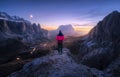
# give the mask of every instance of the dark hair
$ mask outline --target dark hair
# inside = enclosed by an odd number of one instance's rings
[[[59,34],[56,36],[64,36],[62,32],[60,31],[62,30],[59,30]]]

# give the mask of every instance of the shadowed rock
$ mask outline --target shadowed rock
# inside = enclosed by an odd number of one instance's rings
[[[82,63],[91,67],[94,67],[100,69],[105,69],[114,59],[118,58],[118,57],[120,54],[120,13],[117,11],[115,11],[113,12],[108,15],[101,21],[89,32],[87,36],[82,39],[79,55],[78,58],[79,56],[79,61]]]

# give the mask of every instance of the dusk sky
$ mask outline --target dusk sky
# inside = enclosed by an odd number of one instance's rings
[[[19,16],[23,18],[32,21],[30,22],[40,23],[41,25],[50,26],[56,26],[64,24],[72,24],[77,25],[77,24],[85,26],[92,25],[94,26],[98,21],[102,20],[102,18],[111,12],[115,10],[116,10],[120,11],[120,0],[0,0],[0,11],[8,13],[8,14],[13,16],[14,15]],[[31,16],[32,18],[29,17]]]

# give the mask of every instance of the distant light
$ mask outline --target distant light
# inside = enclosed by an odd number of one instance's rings
[[[33,53],[36,49],[37,48],[33,48]]]
[[[32,54],[35,52],[36,48],[32,48],[34,49],[29,53]]]
[[[46,45],[48,44],[43,44],[44,47],[48,46]]]
[[[30,53],[31,54],[33,54],[32,50]]]
[[[16,60],[20,60],[19,56],[18,58],[17,56]]]
[[[33,18],[33,15],[31,13],[30,18]]]

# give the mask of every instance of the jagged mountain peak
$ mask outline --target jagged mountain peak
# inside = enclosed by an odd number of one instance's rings
[[[13,36],[10,36],[14,34],[17,38],[18,34],[22,39],[23,37],[24,39],[24,35],[27,35],[27,37],[25,37],[26,38],[28,38],[22,41],[29,40],[30,40],[31,43],[31,40],[34,40],[34,38],[39,38],[40,36],[40,38],[45,36],[46,38],[47,34],[47,31],[41,28],[40,24],[38,25],[35,23],[32,24],[31,22],[22,18],[18,16],[11,16],[4,12],[0,12],[0,33],[6,34],[4,33],[11,35],[8,37],[12,37]],[[6,36],[4,35],[0,37],[0,38]],[[29,39],[28,37],[29,35]]]
[[[0,12],[0,16],[1,14],[8,15],[6,12]]]
[[[97,39],[102,38],[107,38],[108,40],[108,37],[113,38],[119,37],[120,35],[120,29],[119,31],[120,27],[120,12],[116,11],[113,11],[113,12],[109,14],[105,17],[104,18],[104,19],[97,24],[90,32],[89,34],[91,34],[89,36],[93,38],[99,38]]]
[[[71,24],[67,24],[69,25],[60,25],[57,30],[59,30],[69,32],[73,32],[74,30],[74,29]]]
[[[5,12],[0,12],[0,19],[2,19],[12,21],[27,21],[22,18],[18,16],[11,16]]]
[[[116,11],[113,11],[113,12],[109,14],[101,21],[89,32],[88,36],[84,38],[85,39],[80,42],[81,45],[79,46],[81,46],[79,51],[80,51],[79,55],[81,58],[80,62],[91,67],[94,67],[99,69],[103,69],[107,68],[110,63],[119,57],[120,53],[119,50],[120,52],[120,12]],[[115,77],[114,75],[113,77]]]
[[[103,19],[103,20],[106,19],[120,19],[120,12],[116,11],[114,11],[112,12]]]
[[[60,25],[58,29],[58,30],[67,29],[73,29],[72,25],[70,24],[66,25]]]
[[[0,10],[0,16],[1,14],[8,15],[6,12],[1,12]]]
[[[5,18],[10,19],[11,17],[5,12],[0,12],[0,18]]]
[[[120,34],[120,29],[119,31],[120,27],[120,12],[116,11],[113,11],[113,12],[106,16],[103,20],[101,25],[103,25],[104,32],[105,32],[110,35],[113,36],[119,36]]]
[[[119,11],[116,10],[111,13],[117,14],[120,14]]]

